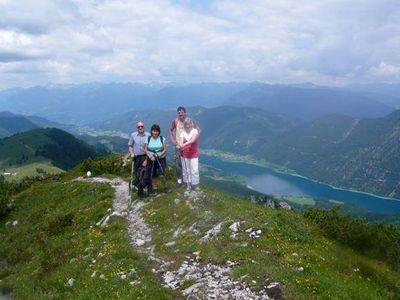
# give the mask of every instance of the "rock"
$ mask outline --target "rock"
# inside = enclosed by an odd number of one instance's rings
[[[87,177],[91,177],[92,174],[91,171],[87,171],[86,175]]]
[[[284,299],[283,296],[282,288],[280,284],[281,283],[270,283],[266,288],[266,289],[268,296],[275,300],[282,300]]]
[[[71,278],[69,279],[67,284],[70,286],[73,286],[76,281],[74,278]]]
[[[207,231],[206,235],[201,238],[200,241],[202,243],[211,239],[219,234],[221,230],[222,226],[223,223],[221,222],[208,231]]]
[[[244,231],[247,233],[251,233],[253,230],[253,228],[250,228]]]
[[[92,278],[96,276],[97,272],[98,271],[94,271],[91,275]]]
[[[123,274],[119,277],[123,280],[124,280],[128,277],[124,274]]]
[[[239,231],[240,226],[240,222],[234,222],[233,224],[229,226],[229,228],[232,232],[236,232],[235,233]]]
[[[164,279],[165,283],[169,284],[170,283],[173,281],[174,281],[175,277],[174,277],[173,273],[168,271],[168,272],[165,273],[163,277],[164,277]]]
[[[180,204],[181,200],[177,198],[176,199],[175,197],[174,202],[176,205]]]
[[[185,295],[186,296],[191,294],[197,292],[197,290],[201,287],[201,283],[196,283],[182,291],[183,295]]]
[[[265,203],[264,205],[269,208],[270,208],[274,209],[275,207],[275,203],[272,199],[268,199]]]
[[[99,277],[99,278],[104,280],[105,279],[106,279],[105,275],[103,274],[102,273]]]
[[[137,239],[135,242],[136,245],[139,246],[143,246],[145,243],[145,241],[141,239]]]
[[[13,226],[17,226],[18,224],[18,220],[14,220],[11,224]]]
[[[165,246],[170,247],[174,246],[176,243],[175,241],[172,241],[167,243],[166,242]]]
[[[291,210],[292,209],[290,205],[286,202],[285,201],[281,201],[280,203],[279,201],[279,206],[283,209],[287,210]]]
[[[73,258],[71,259],[70,260],[70,264],[71,264],[75,263],[78,259],[77,258]]]

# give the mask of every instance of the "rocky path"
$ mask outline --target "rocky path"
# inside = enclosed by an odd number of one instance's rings
[[[161,279],[164,287],[174,289],[180,289],[183,295],[188,299],[271,299],[269,296],[275,287],[274,284],[266,287],[262,291],[254,292],[247,287],[242,282],[232,280],[231,276],[234,263],[228,261],[225,265],[216,265],[209,263],[200,263],[193,257],[188,257],[177,270],[171,270],[170,266],[173,262],[163,260],[157,257],[154,251],[155,246],[152,243],[152,233],[141,214],[143,208],[150,202],[137,200],[131,203],[128,191],[128,183],[119,178],[110,180],[110,179],[96,177],[92,178],[78,178],[79,181],[102,183],[110,184],[115,191],[112,211],[96,224],[100,226],[106,226],[109,219],[113,216],[120,216],[128,219],[128,231],[131,243],[135,250],[144,255],[149,260],[153,261],[157,267],[152,269]],[[182,290],[181,284],[190,281],[194,284]],[[197,192],[194,197],[203,196],[201,192]],[[192,195],[184,195],[190,201]]]

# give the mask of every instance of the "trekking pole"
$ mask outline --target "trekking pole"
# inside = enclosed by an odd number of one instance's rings
[[[158,164],[160,168],[160,170],[163,176],[165,176],[165,174],[162,166],[160,162],[157,154],[156,153],[155,157]]]
[[[147,190],[149,194],[149,188],[150,186],[150,190],[153,191],[153,182],[152,182],[154,167],[154,160],[153,162],[150,158],[149,160],[151,164],[150,173],[149,175],[148,173],[148,179]]]
[[[132,159],[131,168],[131,176],[129,184],[129,197],[131,194],[133,182],[134,178],[133,180],[134,172],[134,159]]]

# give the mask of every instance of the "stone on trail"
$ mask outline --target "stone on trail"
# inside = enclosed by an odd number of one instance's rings
[[[73,286],[76,281],[74,278],[71,278],[69,279],[67,284],[70,286]]]

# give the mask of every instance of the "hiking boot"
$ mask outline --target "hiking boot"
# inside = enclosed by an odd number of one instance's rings
[[[148,188],[148,196],[152,197],[157,195],[157,192],[152,188]]]
[[[145,195],[143,189],[137,191],[139,192],[137,193],[139,198],[142,198],[140,199],[144,198]]]

